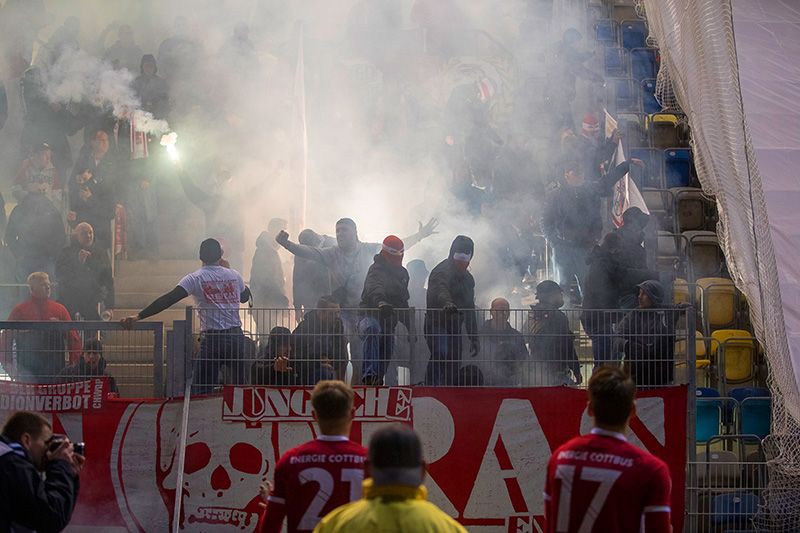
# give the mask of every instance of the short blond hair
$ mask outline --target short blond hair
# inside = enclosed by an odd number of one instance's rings
[[[27,283],[29,287],[36,281],[45,282],[49,282],[49,275],[44,272],[32,272],[27,278]]]

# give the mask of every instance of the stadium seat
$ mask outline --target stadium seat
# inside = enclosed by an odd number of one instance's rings
[[[606,102],[608,111],[613,115],[617,115],[620,113],[638,113],[640,109],[639,87],[636,81],[630,78],[614,78],[606,80]]]
[[[655,78],[658,72],[658,63],[659,59],[657,53],[657,49],[653,48],[635,48],[630,51],[631,76],[635,79],[639,81],[650,78]]]
[[[603,19],[597,21],[594,26],[595,30],[595,40],[600,43],[614,46],[618,44],[618,25],[616,21],[609,19]]]
[[[687,259],[689,274],[688,282],[695,282],[698,278],[718,276],[724,270],[725,260],[716,235],[713,231],[687,231],[680,234],[685,237],[688,247]]]
[[[682,270],[685,260],[684,253],[686,240],[684,236],[679,234],[675,234],[665,231],[657,231],[657,261],[659,270],[669,271]]]
[[[612,8],[612,18],[620,24],[622,21],[636,19],[638,15],[634,6],[629,4],[630,5],[614,5]]]
[[[649,114],[659,113],[662,108],[655,96],[656,86],[656,79],[645,79],[641,81],[641,97],[642,103],[641,108],[644,113]]]
[[[733,525],[739,527],[744,527],[748,525],[750,520],[755,514],[758,508],[759,500],[757,496],[748,492],[730,493],[715,495],[712,502],[712,523],[716,525]]]
[[[701,301],[701,290],[695,284],[695,294],[694,299],[692,299],[688,282],[682,278],[676,278],[673,283],[673,300],[675,304],[679,304],[686,303],[696,305]]]
[[[730,396],[736,400],[739,404],[737,421],[739,433],[743,434],[756,435],[762,439],[768,435],[770,431],[771,413],[771,400],[769,390],[765,388],[757,387],[743,387],[730,390]]]
[[[715,389],[699,387],[696,390],[696,443],[704,443],[720,433],[721,428],[722,404],[719,393]]]
[[[618,115],[618,126],[623,136],[623,142],[626,149],[643,148],[649,147],[650,140],[649,135],[644,126],[644,114],[637,114],[628,113]]]
[[[754,377],[756,343],[749,331],[730,329],[722,329],[713,332],[711,336],[710,351],[712,356],[715,356],[720,368],[720,373],[726,383],[736,384],[751,381]]]
[[[687,148],[669,148],[663,151],[664,163],[664,175],[667,188],[685,188],[690,186],[692,182],[692,157],[691,150]]]
[[[715,204],[700,188],[690,187],[678,187],[670,189],[675,199],[676,210],[675,211],[675,232],[680,233],[684,231],[707,230],[712,230],[714,218],[713,215]]]
[[[635,20],[626,20],[621,22],[619,26],[621,37],[621,46],[629,50],[636,48],[645,48],[648,31],[647,25],[645,21],[640,19]]]
[[[606,77],[626,77],[629,71],[629,60],[628,51],[619,47],[608,46],[604,48],[603,58],[604,56],[604,72]]]
[[[649,148],[631,148],[628,154],[630,158],[634,158],[641,159],[645,164],[644,168],[637,167],[631,164],[633,178],[644,187],[649,188],[666,189],[663,177],[663,154],[660,150]]]
[[[736,486],[740,482],[741,470],[740,471],[741,464],[735,452],[724,450],[715,451],[701,452],[697,454],[697,478],[698,486],[702,488],[722,488]]]
[[[672,226],[672,196],[670,192],[664,189],[652,188],[641,188],[642,196],[651,215],[657,219],[657,230],[669,230]]]
[[[715,330],[734,326],[737,318],[737,290],[733,282],[729,279],[725,278],[712,277],[698,279],[696,283],[701,296],[703,320],[707,326],[706,331],[710,332]]]
[[[679,128],[681,123],[676,115],[669,113],[655,113],[646,117],[645,126],[649,135],[650,145],[656,148],[664,149],[682,145],[682,141]]]

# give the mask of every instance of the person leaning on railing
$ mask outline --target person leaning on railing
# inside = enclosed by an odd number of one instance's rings
[[[316,368],[321,376],[325,367],[330,367],[333,371],[335,379],[344,379],[347,363],[347,339],[342,321],[340,317],[340,305],[330,296],[322,296],[316,303],[316,308],[307,311],[293,333],[293,352],[301,365],[305,364],[310,367],[309,372]]]

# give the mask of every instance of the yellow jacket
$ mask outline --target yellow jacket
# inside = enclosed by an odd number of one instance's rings
[[[363,498],[337,508],[324,517],[313,531],[317,533],[467,533],[465,528],[433,504],[427,501],[427,491],[424,486],[414,487],[395,485],[373,486],[371,478],[363,481]]]

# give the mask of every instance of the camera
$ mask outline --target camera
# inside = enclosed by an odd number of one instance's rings
[[[48,441],[48,451],[53,452],[62,444],[67,437],[64,435],[53,435]],[[78,442],[73,444],[73,452],[77,454],[85,455],[85,442]]]

